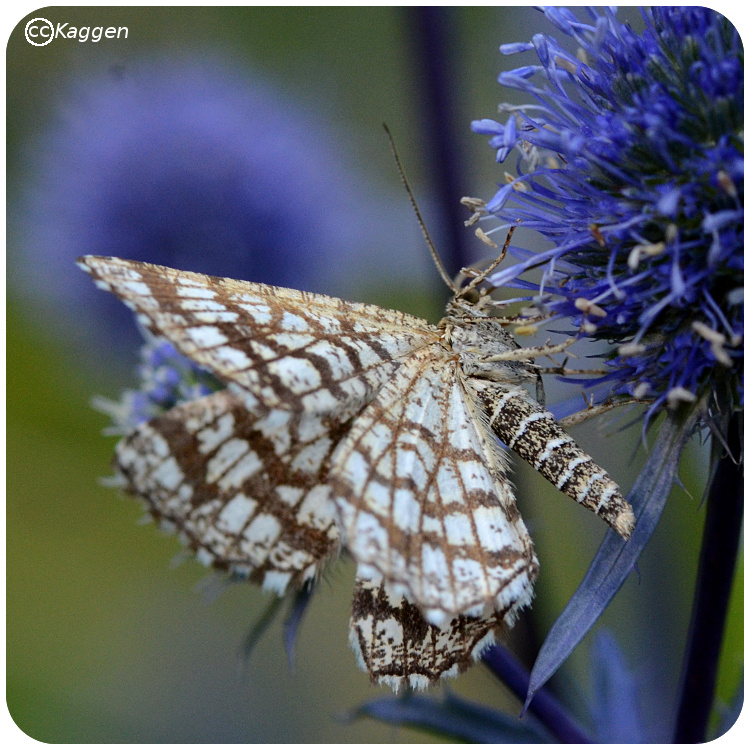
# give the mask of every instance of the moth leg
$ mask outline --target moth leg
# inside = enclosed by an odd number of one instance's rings
[[[543,345],[535,347],[529,347],[514,349],[490,357],[485,360],[489,362],[510,361],[517,361],[527,359],[535,359],[541,357],[560,353],[566,351],[577,339],[572,336],[559,344],[552,345],[549,340]]]
[[[558,420],[558,424],[565,429],[583,422],[590,418],[598,416],[618,407],[622,406],[649,403],[645,401],[633,398],[617,400],[611,399],[596,405],[587,401],[587,407],[573,414]]]
[[[561,365],[556,365],[558,366],[540,368],[542,373],[543,374],[563,376],[580,375],[591,376],[608,374],[611,370],[603,369],[572,369],[567,367],[567,357]]]

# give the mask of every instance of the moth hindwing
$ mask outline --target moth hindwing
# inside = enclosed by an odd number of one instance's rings
[[[396,687],[405,683],[418,687],[465,668],[530,599],[539,564],[516,504],[499,438],[570,497],[596,513],[626,539],[634,526],[633,512],[610,477],[585,454],[526,389],[538,379],[534,366],[484,305],[485,297],[456,294],[437,325],[391,310],[310,293],[180,271],[135,261],[87,256],[78,262],[101,287],[119,296],[150,331],[228,385],[226,390],[178,406],[132,430],[118,445],[116,462],[130,492],[144,498],[153,515],[177,528],[202,561],[237,572],[281,594],[315,577],[327,560],[343,545],[357,562],[357,587],[351,623],[353,646],[373,678]]]

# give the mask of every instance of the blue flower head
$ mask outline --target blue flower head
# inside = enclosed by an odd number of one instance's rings
[[[139,381],[139,389],[125,389],[118,402],[101,397],[94,398],[94,407],[109,415],[112,421],[111,427],[106,430],[108,434],[125,434],[135,429],[138,425],[155,417],[180,404],[208,395],[226,386],[211,374],[177,351],[168,341],[145,334],[148,341],[140,348],[140,362],[136,369]]]
[[[366,251],[375,228],[382,228],[383,201],[371,183],[352,170],[342,153],[338,134],[324,119],[290,98],[253,71],[235,69],[231,64],[205,59],[137,59],[120,71],[83,75],[60,84],[54,115],[35,142],[27,144],[30,155],[18,213],[21,253],[11,258],[11,276],[36,309],[45,308],[53,322],[66,323],[71,334],[115,336],[131,333],[131,343],[137,342],[130,314],[115,301],[92,287],[74,265],[75,258],[83,254],[116,256],[210,274],[337,293],[351,283],[352,247]],[[395,249],[400,226],[388,227],[379,235],[382,247]]]
[[[741,394],[743,355],[743,50],[737,30],[722,15],[705,8],[662,7],[643,11],[645,27],[640,35],[616,19],[613,11],[590,12],[586,23],[562,7],[544,9],[547,19],[579,48],[574,53],[550,35],[536,34],[531,43],[502,45],[504,55],[534,51],[539,61],[499,75],[500,84],[530,95],[534,104],[500,107],[510,113],[505,123],[482,119],[471,124],[475,132],[490,135],[499,162],[518,152],[517,177],[508,179],[486,206],[487,211],[509,224],[518,223],[541,234],[553,247],[538,253],[525,253],[520,263],[491,277],[495,285],[530,285],[518,277],[530,268],[543,268],[534,300],[556,319],[570,318],[580,334],[609,343],[608,373],[587,385],[610,384],[610,395],[650,400],[649,417],[659,409],[697,401],[712,392],[732,407]]]

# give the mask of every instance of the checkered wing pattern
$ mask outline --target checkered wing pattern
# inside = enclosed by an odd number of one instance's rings
[[[116,449],[116,466],[126,479],[126,490],[145,499],[150,513],[168,528],[176,530],[204,564],[226,569],[280,593],[315,576],[324,562],[339,550],[340,542],[326,479],[330,455],[349,425],[335,424],[316,415],[249,406],[247,399],[225,390],[176,407],[142,425],[120,442]]]
[[[474,663],[506,627],[503,613],[497,612],[485,618],[475,618],[462,615],[452,619],[443,630],[425,621],[417,607],[401,597],[388,594],[386,585],[358,579],[356,583],[350,623],[350,641],[360,664],[370,675],[373,682],[387,685],[396,690],[406,686],[415,689],[422,689],[442,678],[457,676]]]
[[[409,358],[357,419],[333,455],[330,481],[347,547],[359,564],[359,577],[367,579],[383,578],[393,591],[418,606],[428,621],[442,628],[459,614],[478,616],[492,610],[506,612],[529,602],[538,566],[532,544],[518,511],[506,473],[504,457],[490,431],[486,416],[451,354],[438,345],[420,350]]]
[[[228,383],[234,383],[255,395],[268,407],[347,418],[357,412],[397,370],[403,357],[439,337],[438,329],[424,321],[396,311],[295,290],[180,271],[155,265],[118,259],[87,256],[78,261],[100,287],[114,293],[136,312],[139,321],[153,332],[169,340],[184,355]]]

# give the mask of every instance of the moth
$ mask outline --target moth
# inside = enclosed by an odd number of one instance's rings
[[[358,565],[349,636],[360,663],[377,683],[420,688],[467,668],[531,600],[539,566],[531,540],[515,503],[503,442],[553,484],[628,539],[634,524],[634,513],[611,478],[575,442],[529,392],[540,378],[533,350],[520,348],[496,314],[491,297],[481,285],[488,271],[453,289],[444,317],[437,325],[393,310],[290,289],[198,274],[123,259],[85,256],[78,263],[104,289],[117,295],[149,330],[227,385],[222,391],[182,404],[134,429],[117,445],[115,463],[128,492],[142,498],[153,516],[174,527],[203,563],[224,569],[283,595],[312,581],[345,548]]]

